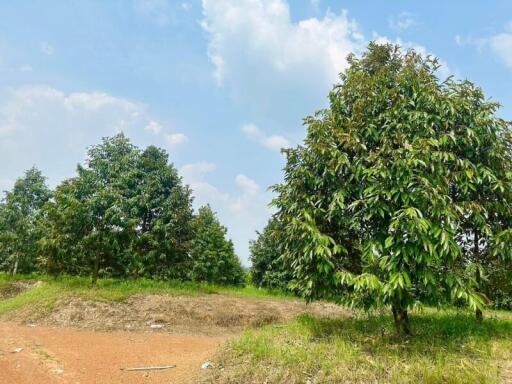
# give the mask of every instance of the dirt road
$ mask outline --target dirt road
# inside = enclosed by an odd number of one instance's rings
[[[180,336],[161,333],[127,332],[122,331],[106,332],[89,331],[66,328],[35,326],[23,326],[7,322],[0,322],[0,384],[79,384],[186,383],[196,383],[203,371],[200,366],[210,358],[225,339],[221,336]],[[132,372],[121,370],[130,367],[173,365],[177,367],[164,371]]]

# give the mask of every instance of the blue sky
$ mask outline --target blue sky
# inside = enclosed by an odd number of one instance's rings
[[[139,146],[155,144],[169,151],[171,160],[194,190],[196,206],[208,203],[217,211],[245,264],[248,257],[248,242],[264,224],[271,213],[267,205],[272,196],[267,187],[281,180],[283,160],[278,148],[299,144],[306,133],[301,119],[326,105],[326,96],[338,73],[345,68],[347,53],[361,52],[370,40],[395,42],[439,57],[444,66],[439,75],[470,79],[482,87],[487,96],[502,103],[501,117],[512,120],[512,2],[508,0],[480,1],[425,1],[229,0],[127,0],[33,1],[3,0],[0,6],[0,190],[8,189],[27,168],[36,165],[43,171],[52,187],[73,174],[77,163],[83,161],[86,147],[99,142],[100,138],[123,130]]]

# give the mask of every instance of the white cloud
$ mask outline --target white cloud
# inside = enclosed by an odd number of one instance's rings
[[[0,164],[3,164],[0,179],[15,179],[34,164],[41,168],[44,174],[48,176],[52,185],[74,174],[76,163],[82,161],[87,147],[100,142],[101,138],[123,131],[130,137],[141,139],[148,144],[152,142],[151,136],[146,134],[143,128],[156,119],[149,118],[145,105],[101,92],[73,92],[69,93],[47,86],[28,86],[16,89],[2,96],[0,104]]]
[[[339,13],[328,12],[321,18],[309,18],[294,23],[291,19],[288,3],[284,0],[203,0],[203,27],[209,36],[208,54],[214,68],[213,75],[218,85],[227,86],[235,98],[243,101],[252,107],[281,112],[283,103],[287,105],[288,113],[293,106],[303,114],[305,110],[324,98],[328,90],[339,74],[346,66],[346,56],[352,52],[358,52],[364,45],[364,40],[355,21],[349,18],[346,10]],[[259,102],[254,103],[255,97]]]
[[[271,209],[267,206],[271,199],[271,194],[267,191],[262,191],[256,181],[243,174],[236,175],[233,182],[240,190],[230,193],[221,190],[209,182],[208,178],[216,171],[217,165],[209,162],[197,162],[182,166],[179,171],[185,183],[189,185],[193,191],[195,208],[208,204],[217,212],[220,220],[228,229],[228,236],[233,239],[237,253],[247,266],[249,253],[248,248],[249,240],[254,238],[256,230],[262,229],[271,214]]]
[[[472,45],[481,53],[485,48],[489,49],[497,56],[508,66],[512,68],[512,21],[505,26],[504,31],[490,37],[475,38],[470,36],[455,35],[455,41],[458,46]]]
[[[54,48],[51,44],[46,41],[42,41],[41,43],[40,41],[40,49],[42,53],[48,56],[52,55],[55,53],[55,49]]]
[[[167,144],[170,148],[174,148],[180,145],[187,143],[189,140],[187,136],[185,134],[181,133],[174,133],[170,134],[165,134],[164,137]]]
[[[396,30],[400,32],[402,32],[410,28],[416,24],[415,20],[412,14],[404,11],[399,14],[399,15],[395,17],[391,17],[389,20],[389,24],[391,28]]]
[[[498,34],[494,36],[489,39],[489,44],[494,53],[504,61],[507,66],[512,67],[512,27],[510,27],[509,32],[505,32]]]
[[[242,174],[238,174],[235,179],[236,183],[239,187],[241,187],[244,192],[245,193],[249,195],[254,195],[258,193],[260,189],[259,185],[252,179]]]
[[[260,129],[254,124],[249,123],[242,126],[241,130],[248,138],[257,142],[267,148],[279,152],[282,148],[286,148],[290,146],[290,144],[288,140],[282,136],[278,135],[272,135],[268,136]]]
[[[145,130],[146,130],[155,134],[159,134],[162,130],[162,125],[158,122],[154,120],[152,120],[148,122],[149,123],[145,126]]]
[[[329,12],[323,19],[311,18],[295,23],[291,22],[288,4],[282,0],[261,0],[257,1],[247,0],[232,1],[224,0],[203,0],[205,19],[203,25],[205,29],[211,35],[209,54],[212,59],[220,58],[230,68],[216,67],[215,76],[220,83],[233,75],[235,61],[243,57],[253,68],[257,63],[267,66],[262,70],[271,70],[278,73],[285,73],[298,66],[304,69],[313,69],[323,77],[327,74],[331,80],[336,79],[337,75],[345,65],[345,57],[359,45],[362,39],[355,22],[349,19],[345,10],[338,15]],[[239,55],[241,46],[245,46],[244,55]]]
[[[471,44],[475,44],[475,41],[472,37],[468,36],[462,36],[458,34],[457,33],[454,38],[456,45],[461,46],[469,45]]]
[[[210,162],[206,162],[202,161],[204,162],[200,162],[183,165],[180,169],[180,174],[186,182],[190,183],[194,183],[195,181],[202,180],[207,174],[212,172],[216,170],[216,164]]]
[[[347,66],[346,56],[351,53],[358,55],[366,48],[368,40],[362,33],[356,21],[344,10],[334,12],[330,10],[319,16],[296,21],[291,19],[289,5],[294,3],[284,0],[203,0],[203,27],[208,35],[208,55],[213,68],[213,77],[218,86],[225,87],[234,100],[252,113],[269,117],[273,123],[283,126],[298,126],[305,115],[309,115],[326,106],[327,100],[326,95],[334,83],[338,82],[338,76]],[[397,28],[408,29],[415,23],[412,15],[404,12],[393,21]],[[439,72],[441,76],[449,72],[445,63]],[[415,47],[426,49],[417,44],[410,43]]]
[[[229,194],[222,192],[205,180],[208,175],[216,170],[217,166],[213,163],[203,161],[184,165],[179,169],[179,173],[182,177],[184,182],[192,188],[194,197],[194,201],[196,208],[206,204],[217,205],[219,202],[224,203],[229,200]]]
[[[112,107],[118,107],[130,113],[131,117],[137,118],[142,108],[141,105],[124,99],[115,97],[106,93],[98,92],[74,92],[63,98],[65,107],[71,110],[83,110],[91,112],[99,111],[99,110]],[[42,90],[44,92],[50,91],[50,93],[55,92],[55,90],[50,89]]]
[[[169,148],[173,149],[185,143],[189,142],[189,138],[185,134],[181,133],[163,133],[163,137],[166,143]],[[144,129],[149,132],[153,133],[155,135],[160,135],[163,131],[163,127],[161,123],[155,120],[149,120]]]

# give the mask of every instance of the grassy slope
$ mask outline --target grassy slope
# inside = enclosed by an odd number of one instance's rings
[[[211,381],[217,383],[410,383],[512,383],[512,321],[489,311],[486,316],[492,316],[479,325],[472,314],[450,310],[428,311],[413,314],[411,322],[415,335],[409,339],[396,338],[390,317],[383,315],[357,319],[351,318],[334,320],[318,319],[305,315],[281,328],[268,326],[257,330],[249,330],[240,338],[231,342],[227,348],[218,358],[218,363],[226,368],[215,373]]]
[[[28,290],[13,298],[0,301],[0,315],[27,305],[38,305],[42,307],[50,308],[58,299],[66,295],[78,295],[87,299],[113,301],[120,301],[136,294],[165,294],[189,296],[218,293],[242,297],[286,299],[291,298],[282,293],[261,289],[252,286],[240,287],[218,286],[201,283],[166,281],[158,281],[142,279],[138,280],[100,279],[93,289],[88,278],[64,276],[54,278],[47,276],[19,276],[13,277],[0,273],[0,289],[10,283],[21,280],[40,280],[44,282],[42,286]]]
[[[415,336],[407,340],[398,339],[395,335],[390,317],[386,315],[331,320],[302,316],[282,327],[266,327],[248,330],[239,338],[230,342],[216,360],[226,368],[222,370],[212,370],[211,382],[220,383],[291,383],[503,383],[512,382],[512,313],[504,311],[487,311],[486,319],[482,325],[476,323],[472,314],[450,310],[435,311],[429,310],[422,313],[414,313],[411,320]],[[288,299],[286,295],[250,287],[240,288],[191,283],[102,279],[96,288],[91,288],[89,279],[76,277],[18,276],[15,280],[41,280],[45,282],[42,286],[27,291],[13,298],[0,301],[0,315],[27,305],[50,308],[59,298],[71,294],[97,300],[118,301],[135,294],[166,294],[190,296],[213,293],[220,293],[242,297]],[[0,274],[0,288],[14,280],[10,277]]]

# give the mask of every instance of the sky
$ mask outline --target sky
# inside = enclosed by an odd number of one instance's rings
[[[439,57],[442,64],[439,75],[471,80],[483,88],[487,97],[503,104],[500,117],[512,120],[512,0],[469,1],[457,0],[408,1],[404,0],[329,1],[325,0],[68,0],[1,0],[0,5],[0,190],[10,189],[17,178],[34,165],[41,169],[52,188],[75,173],[76,165],[84,161],[87,147],[99,143],[102,138],[123,131],[138,146],[156,145],[169,151],[171,161],[194,192],[196,208],[208,202],[217,213],[244,264],[249,265],[249,243],[264,226],[273,211],[268,205],[273,196],[268,187],[281,181],[284,159],[279,148],[299,145],[305,136],[304,118],[327,106],[327,94],[345,67],[348,53],[360,54],[371,40],[394,43]]]

